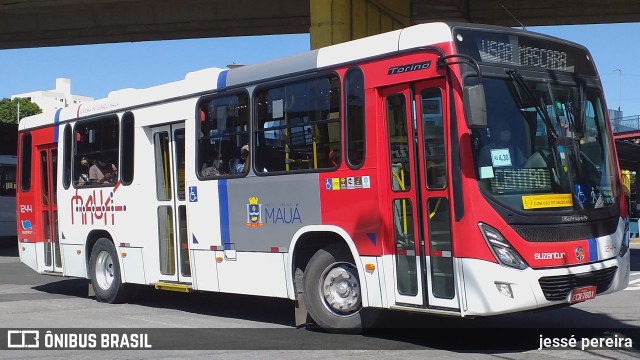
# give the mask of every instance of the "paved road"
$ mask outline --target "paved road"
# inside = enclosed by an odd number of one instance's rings
[[[381,328],[362,335],[330,335],[313,328],[295,329],[291,301],[287,300],[212,293],[182,294],[145,289],[134,303],[114,305],[102,304],[87,296],[87,280],[54,277],[37,274],[19,262],[14,244],[0,245],[0,318],[1,338],[10,329],[36,328],[60,333],[81,329],[76,332],[145,332],[151,339],[154,350],[87,351],[71,350],[42,351],[8,350],[0,351],[0,358],[84,358],[88,355],[96,359],[106,359],[115,356],[129,358],[197,358],[208,356],[236,359],[276,357],[293,360],[302,356],[314,358],[384,359],[399,356],[409,359],[432,357],[445,359],[470,358],[546,359],[551,358],[637,358],[640,354],[640,311],[638,306],[640,293],[640,243],[632,249],[632,281],[627,290],[568,307],[485,318],[464,319],[389,312],[382,313],[377,324]],[[605,336],[633,341],[630,349],[621,342],[617,346],[588,350],[538,350],[530,344],[539,344],[539,337],[570,337],[575,330],[579,336],[592,339]]]

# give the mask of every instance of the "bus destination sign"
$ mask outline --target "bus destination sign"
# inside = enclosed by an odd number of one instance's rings
[[[555,70],[573,72],[573,67],[568,66],[567,58],[568,60],[567,52],[530,46],[522,45],[487,39],[479,39],[478,47],[481,60],[484,62],[491,62],[504,63],[522,66],[544,68]]]
[[[455,29],[456,48],[460,53],[473,57],[477,62],[509,65],[566,72],[590,76],[596,76],[595,68],[586,50],[576,45],[549,37],[531,35],[518,32],[497,32],[475,29]]]

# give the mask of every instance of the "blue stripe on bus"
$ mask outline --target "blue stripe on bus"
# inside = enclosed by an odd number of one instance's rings
[[[54,137],[53,142],[56,143],[58,142],[59,134],[59,123],[60,113],[62,109],[58,109],[55,114],[54,121],[55,126],[54,127]]]
[[[596,239],[595,238],[592,238],[588,239],[589,252],[590,258],[589,256],[589,261],[597,261],[599,256],[598,253],[598,244]]]
[[[227,184],[227,180],[223,179],[218,181],[218,192],[219,202],[220,218],[221,238],[224,250],[231,249],[230,234],[229,214],[228,197]]]
[[[221,89],[225,87],[226,87],[226,81],[228,73],[228,70],[224,70],[219,74],[217,82],[217,89]]]

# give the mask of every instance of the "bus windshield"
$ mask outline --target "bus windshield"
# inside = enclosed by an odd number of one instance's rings
[[[611,141],[607,135],[603,101],[601,91],[579,83],[568,85],[526,80],[515,71],[507,71],[509,78],[485,78],[483,82],[485,87],[488,126],[484,129],[474,129],[472,135],[477,179],[484,192],[512,210],[523,211],[549,210],[550,208],[584,210],[604,208],[613,205],[618,192],[616,179],[617,173]]]

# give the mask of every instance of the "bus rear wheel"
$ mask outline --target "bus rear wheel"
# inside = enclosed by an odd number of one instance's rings
[[[303,296],[308,312],[318,325],[330,332],[360,333],[363,327],[362,316],[362,296],[360,282],[357,269],[349,255],[338,246],[330,246],[319,250],[312,256],[305,270],[303,281]]]
[[[108,238],[100,238],[95,244],[92,250],[90,259],[91,283],[94,292],[98,301],[106,303],[119,303],[125,301],[128,297],[131,289],[122,283],[117,253],[113,244]]]

